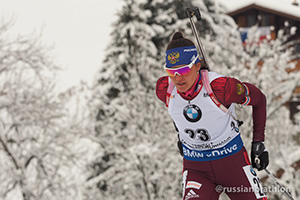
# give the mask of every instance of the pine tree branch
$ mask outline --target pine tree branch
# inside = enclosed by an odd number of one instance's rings
[[[142,161],[143,160],[139,157],[141,156],[137,156],[138,160],[139,160],[140,164],[137,166],[139,170],[142,174],[142,178],[144,186],[146,191],[147,197],[148,200],[151,200],[151,197],[150,192],[148,188],[147,180],[144,168]]]
[[[0,142],[2,145],[4,149],[4,150],[10,158],[12,161],[16,169],[21,169],[20,165],[18,164],[17,160],[10,149],[9,148],[4,140],[0,134]],[[5,135],[13,128],[17,125],[14,124],[10,126],[10,128],[3,134]]]

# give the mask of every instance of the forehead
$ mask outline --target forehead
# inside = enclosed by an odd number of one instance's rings
[[[175,69],[183,67],[189,65],[187,64],[183,64],[181,65],[177,65],[170,68],[168,69]]]

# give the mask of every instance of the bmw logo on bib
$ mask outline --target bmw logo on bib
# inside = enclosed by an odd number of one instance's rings
[[[255,176],[257,176],[257,175],[254,169],[251,167],[250,169],[251,173]]]
[[[202,113],[199,107],[195,105],[191,104],[193,105],[189,105],[184,108],[183,113],[185,118],[190,122],[195,122],[199,121],[202,115]]]

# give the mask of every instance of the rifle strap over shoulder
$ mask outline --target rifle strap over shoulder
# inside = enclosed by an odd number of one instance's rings
[[[213,102],[224,112],[229,114],[232,118],[238,122],[239,126],[242,125],[243,122],[236,119],[236,117],[221,103],[216,97],[212,90],[208,76],[208,70],[206,69],[202,69],[201,72],[202,78],[202,82],[205,88],[205,89],[208,93],[208,94]]]

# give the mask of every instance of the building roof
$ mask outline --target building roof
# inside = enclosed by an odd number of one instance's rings
[[[233,0],[227,1],[229,0],[225,0],[220,3],[224,4],[227,9],[227,13],[232,16],[240,13],[250,9],[255,8],[261,10],[290,18],[295,20],[300,21],[300,5],[299,0],[298,1],[299,5],[297,6],[292,4],[293,1],[279,0],[241,0],[237,1]]]

